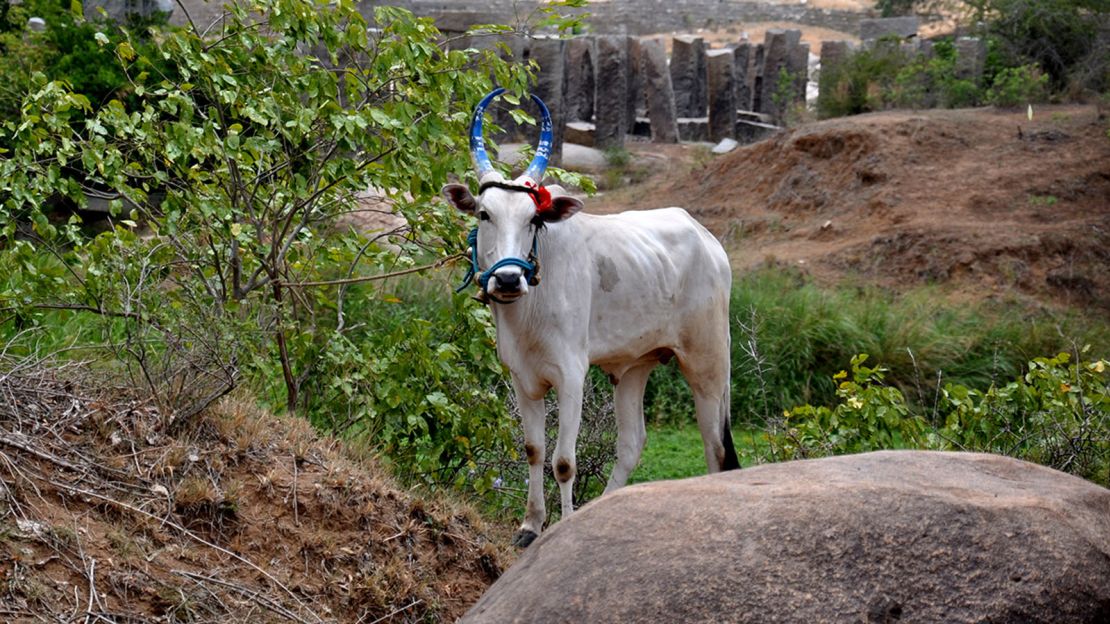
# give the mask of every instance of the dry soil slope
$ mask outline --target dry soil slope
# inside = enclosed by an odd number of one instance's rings
[[[501,572],[500,554],[476,514],[458,505],[427,502],[399,488],[381,469],[340,442],[320,438],[304,421],[265,414],[242,401],[226,401],[185,423],[163,418],[152,406],[124,392],[90,390],[74,371],[0,375],[0,622],[72,620],[125,622],[374,622],[452,621],[471,605]]]
[[[623,209],[652,196],[652,205],[683,205],[724,239],[736,267],[742,271],[770,260],[805,267],[821,278],[838,278],[851,273],[892,287],[947,282],[964,291],[988,294],[1018,292],[1065,304],[1110,307],[1110,139],[1094,107],[1040,108],[1030,122],[1025,111],[971,110],[878,113],[807,124],[695,167],[600,201],[600,211]]]

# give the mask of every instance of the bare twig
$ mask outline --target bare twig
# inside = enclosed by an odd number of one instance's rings
[[[378,275],[319,281],[295,282],[288,282],[283,280],[279,282],[288,287],[315,287],[339,285],[378,281],[400,276],[439,268],[455,261],[466,257],[466,253],[458,253],[429,264]]]

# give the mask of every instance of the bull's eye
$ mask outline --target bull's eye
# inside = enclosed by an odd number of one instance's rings
[[[478,218],[482,221],[486,221],[490,220],[490,217],[488,213],[484,210],[480,210],[478,213]]]

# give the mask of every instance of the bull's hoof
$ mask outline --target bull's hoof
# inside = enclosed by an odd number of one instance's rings
[[[515,533],[512,543],[513,545],[520,548],[527,548],[539,535],[533,531],[522,529]]]

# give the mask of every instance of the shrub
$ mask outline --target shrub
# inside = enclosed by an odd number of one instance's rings
[[[956,384],[948,384],[944,387],[938,411],[946,416],[934,439],[934,447],[999,453],[1024,459],[1072,473],[1105,484],[1110,484],[1110,363],[1103,359],[1071,362],[1071,354],[1061,353],[1053,358],[1037,358],[1030,362],[1026,373],[1009,383],[980,391]]]
[[[793,408],[771,423],[765,435],[771,460],[797,459],[882,449],[910,448],[991,452],[1036,462],[1104,484],[1110,483],[1110,363],[1104,359],[1090,359],[1072,364],[1068,352],[1052,358],[1037,358],[1029,362],[1027,371],[1012,381],[980,391],[950,382],[938,391],[940,399],[931,412],[914,410],[899,390],[884,384],[885,369],[863,367],[867,355],[852,358],[850,374],[841,370],[835,377],[839,382],[836,401],[832,407],[804,405]]]
[[[1042,102],[1047,98],[1048,84],[1048,75],[1041,72],[1036,65],[1026,65],[1024,66],[1004,69],[995,75],[993,83],[986,95],[986,101],[994,106],[1003,107],[1015,107],[1027,104]]]

